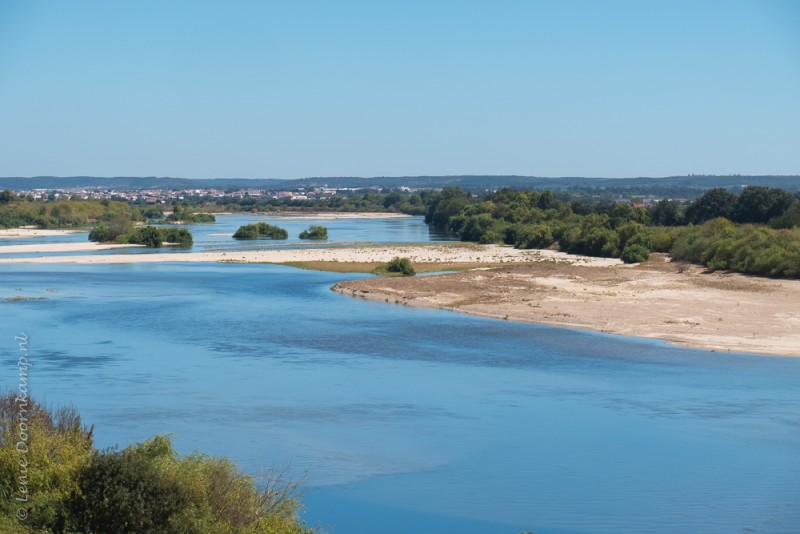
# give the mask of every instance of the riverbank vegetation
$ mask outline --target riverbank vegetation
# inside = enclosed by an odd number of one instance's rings
[[[600,257],[617,257],[628,263],[645,261],[651,252],[668,252],[676,259],[700,263],[711,269],[726,269],[745,273],[777,277],[800,277],[796,266],[800,264],[800,199],[783,190],[765,187],[746,187],[739,196],[723,189],[711,189],[686,207],[665,199],[646,208],[625,202],[589,204],[581,201],[559,200],[550,192],[504,190],[475,197],[457,188],[446,188],[430,197],[425,221],[437,229],[457,234],[462,240],[483,243],[503,243],[523,249],[540,248],[556,248],[564,252]]]
[[[711,269],[727,269],[750,274],[778,277],[797,277],[797,229],[800,225],[800,194],[765,186],[749,186],[737,194],[723,188],[710,189],[691,202],[666,199],[645,205],[625,201],[615,202],[610,196],[586,197],[564,192],[504,189],[475,195],[456,187],[447,187],[440,191],[363,191],[313,198],[261,198],[245,194],[237,198],[190,197],[172,205],[172,219],[199,222],[214,212],[272,212],[377,211],[425,215],[426,222],[436,230],[453,234],[468,242],[508,244],[521,249],[550,248],[574,254],[619,258],[628,263],[644,262],[652,251],[669,253],[676,259],[700,263]],[[4,190],[0,198],[0,226],[12,227],[29,225],[44,228],[67,228],[95,223],[95,240],[111,242],[155,242],[149,229],[127,240],[135,223],[162,216],[167,206],[152,206],[109,201],[57,200],[53,202],[33,201]],[[263,223],[241,227],[234,235],[237,239],[287,239],[288,235],[284,229]],[[300,236],[307,240],[322,235],[309,229]],[[732,223],[725,226],[719,219]]]
[[[48,409],[27,396],[21,402],[13,392],[0,396],[0,532],[11,534],[108,534],[301,534],[313,532],[298,519],[300,505],[297,481],[289,480],[285,472],[273,472],[260,481],[242,472],[230,459],[197,453],[183,456],[176,453],[168,437],[159,436],[124,449],[97,450],[93,443],[93,428],[85,426],[76,410],[69,408]]]
[[[139,210],[126,203],[107,200],[78,200],[34,201],[24,197],[19,197],[8,191],[2,191],[0,195],[0,228],[13,228],[29,226],[45,229],[86,227],[99,219],[112,217],[117,214],[123,215],[129,222],[142,221],[145,219]]]
[[[294,197],[268,198],[243,193],[241,197],[230,197],[220,198],[201,195],[189,196],[175,207],[189,207],[196,212],[219,213],[227,212],[244,213],[347,212],[377,212],[400,213],[412,215],[423,215],[426,211],[426,199],[434,192],[429,190],[414,192],[387,190],[378,191],[369,189],[351,191],[347,194],[335,194],[323,197],[301,198]]]

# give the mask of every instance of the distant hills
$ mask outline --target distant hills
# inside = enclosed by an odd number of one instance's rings
[[[292,189],[318,187],[343,188],[440,188],[448,186],[459,186],[467,190],[476,191],[506,187],[537,189],[563,189],[602,192],[645,192],[656,195],[660,191],[699,191],[716,187],[736,189],[746,185],[761,185],[781,188],[792,191],[800,190],[800,175],[788,176],[748,176],[744,175],[714,176],[696,175],[655,178],[644,177],[624,178],[559,177],[555,178],[507,175],[494,176],[486,175],[460,175],[454,176],[372,177],[313,177],[294,180],[231,178],[197,179],[162,177],[97,177],[83,176],[61,177],[44,176],[36,177],[12,177],[0,178],[0,189],[24,190],[37,189],[107,189],[117,190],[214,188],[225,189],[232,187],[247,188]]]

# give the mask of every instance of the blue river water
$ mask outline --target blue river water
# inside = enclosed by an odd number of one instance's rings
[[[0,385],[14,390],[17,380],[15,333],[30,335],[31,385],[35,397],[49,403],[73,403],[92,425],[98,447],[129,444],[160,433],[171,433],[179,450],[229,455],[250,473],[284,465],[304,481],[307,522],[333,533],[515,533],[532,529],[538,534],[704,532],[798,533],[800,521],[800,359],[709,352],[675,348],[659,342],[509,322],[352,299],[329,291],[336,281],[364,276],[299,270],[276,265],[168,264],[110,265],[6,265],[0,268],[0,296],[20,295],[41,300],[0,301]]]
[[[192,234],[194,242],[191,252],[226,252],[248,250],[282,249],[315,246],[333,247],[364,243],[382,244],[391,243],[417,243],[451,241],[458,238],[429,228],[420,217],[396,217],[368,219],[319,215],[315,217],[237,214],[218,214],[214,224],[191,224],[177,226],[188,229]],[[237,240],[230,237],[240,226],[263,221],[287,229],[289,236],[287,240]],[[89,227],[82,231],[43,238],[21,237],[0,239],[0,252],[5,245],[28,245],[44,243],[87,243]],[[185,253],[186,249],[166,246],[161,248],[129,247],[107,250],[47,253],[52,256],[62,256],[108,254],[120,254]],[[330,239],[326,241],[312,241],[299,239],[300,232],[307,229],[311,225],[321,225],[328,228]],[[6,257],[35,257],[40,253],[12,253]],[[172,225],[156,225],[167,227]]]

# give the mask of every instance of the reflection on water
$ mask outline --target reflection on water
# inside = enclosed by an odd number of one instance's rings
[[[31,336],[33,393],[49,402],[74,402],[96,430],[97,445],[126,444],[159,433],[174,433],[179,449],[231,455],[250,471],[285,464],[307,477],[308,520],[333,532],[517,532],[528,529],[541,533],[797,532],[800,515],[800,360],[682,350],[655,342],[498,321],[351,299],[329,291],[330,284],[353,275],[304,271],[269,265],[194,265],[4,266],[2,286],[47,299],[0,304],[3,339],[23,329]],[[4,385],[15,385],[16,364],[7,357],[1,367]]]

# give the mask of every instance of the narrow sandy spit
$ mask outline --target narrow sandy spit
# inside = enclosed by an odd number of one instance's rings
[[[104,244],[92,242],[79,242],[77,243],[65,243],[33,244],[0,246],[0,263],[8,258],[3,258],[3,254],[15,254],[24,253],[28,254],[37,253],[46,254],[50,253],[73,252],[95,251],[125,248],[141,248],[145,246],[141,245],[121,244]],[[46,258],[56,259],[60,258],[57,256],[43,256],[39,257],[21,259],[31,262],[45,262]]]
[[[658,255],[652,262],[632,268],[613,266],[593,266],[541,263],[428,277],[404,278],[381,278],[339,283],[332,289],[353,296],[376,301],[445,309],[489,317],[570,327],[638,337],[661,339],[683,346],[719,351],[791,356],[800,356],[800,281],[763,279],[724,273],[703,273],[698,267],[677,265]]]
[[[407,218],[412,216],[407,214],[378,212],[282,212],[278,213],[268,212],[259,215],[267,216],[308,219],[376,219],[399,218]]]
[[[328,248],[320,247],[303,249],[227,252],[127,254],[71,256],[46,256],[47,252],[67,252],[71,250],[97,250],[101,247],[113,248],[127,245],[100,245],[77,243],[74,244],[22,245],[11,247],[0,247],[0,263],[61,263],[106,264],[168,262],[230,262],[253,263],[279,263],[317,261],[364,263],[387,262],[396,256],[407,257],[414,263],[512,263],[549,260],[559,262],[592,265],[619,265],[619,260],[568,255],[554,251],[521,250],[493,245],[438,244],[434,245],[392,245]],[[26,258],[4,258],[2,252],[39,252],[46,255]]]
[[[25,238],[48,237],[82,232],[86,230],[67,230],[59,229],[51,230],[47,229],[29,228],[23,227],[25,228],[0,229],[0,238]]]

